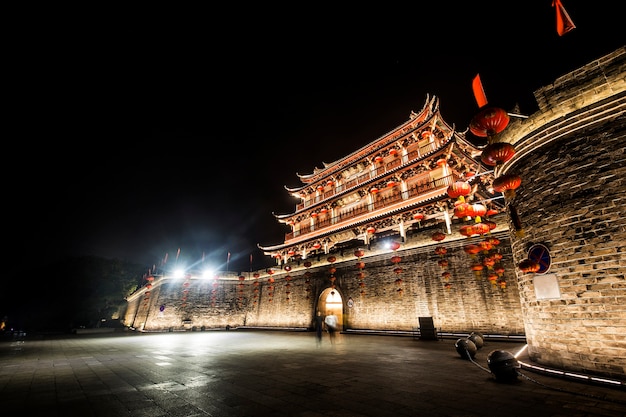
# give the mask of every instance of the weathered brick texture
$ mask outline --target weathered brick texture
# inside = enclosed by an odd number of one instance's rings
[[[523,180],[512,203],[517,208],[523,223],[525,236],[512,238],[513,255],[517,262],[527,257],[528,248],[534,243],[542,243],[550,249],[552,258],[550,273],[556,274],[561,295],[559,299],[537,300],[534,287],[534,274],[519,274],[519,283],[530,357],[540,363],[570,370],[624,378],[626,374],[626,220],[624,213],[626,186],[626,144],[625,51],[621,50],[560,78],[553,84],[536,92],[541,111],[526,121],[519,122],[503,138],[526,152],[503,169],[517,173]]]

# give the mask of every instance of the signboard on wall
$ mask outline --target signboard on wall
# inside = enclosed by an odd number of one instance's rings
[[[561,297],[560,290],[556,274],[546,274],[542,275],[535,275],[533,279],[535,293],[537,300],[555,299],[559,299]]]

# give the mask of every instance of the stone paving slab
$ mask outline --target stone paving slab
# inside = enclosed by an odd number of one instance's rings
[[[626,417],[626,392],[621,388],[571,381],[521,369],[518,377],[500,382],[489,369],[487,358],[490,352],[500,350],[514,354],[523,350],[524,343],[487,341],[471,360],[460,355],[455,348],[455,340],[421,341],[410,337],[340,334],[333,345],[325,334],[321,345],[317,345],[314,332],[233,330],[223,331],[168,333],[117,332],[113,334],[97,334],[25,337],[0,342],[0,415],[4,417],[23,416],[67,417],[160,416],[300,416],[304,417],[415,416],[533,416],[597,416]]]

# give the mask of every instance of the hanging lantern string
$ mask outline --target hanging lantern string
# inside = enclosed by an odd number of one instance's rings
[[[475,202],[478,204],[500,199],[504,199],[504,198],[503,194],[502,196],[498,196],[491,198],[482,200]]]
[[[493,170],[489,170],[487,171],[481,172],[476,174],[473,176],[474,178],[487,174],[493,173],[495,171]]]

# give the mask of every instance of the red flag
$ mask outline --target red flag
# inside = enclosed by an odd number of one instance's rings
[[[561,0],[553,0],[552,6],[556,8],[556,27],[558,35],[562,36],[567,33],[576,28],[576,27],[561,2]]]
[[[481,108],[488,103],[481,81],[478,73],[472,81],[472,87],[475,98],[479,108]]]

